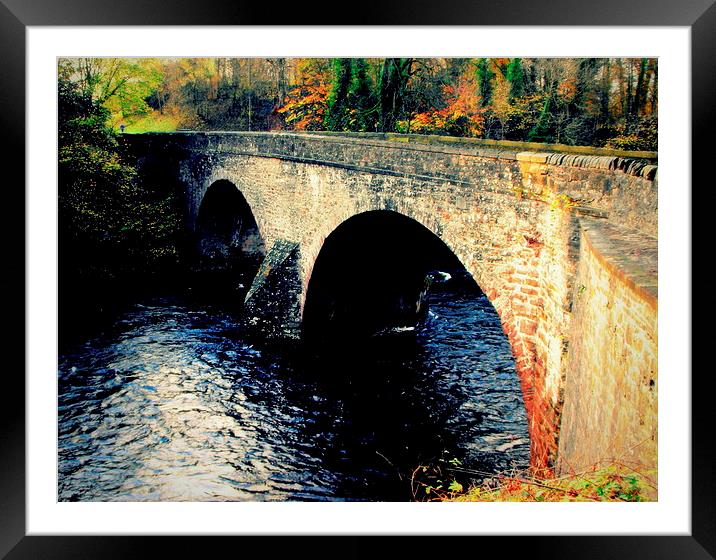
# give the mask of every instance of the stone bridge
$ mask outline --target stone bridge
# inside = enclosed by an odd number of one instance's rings
[[[418,142],[412,136],[263,133],[186,133],[127,136],[123,137],[138,157],[141,172],[175,182],[185,200],[187,225],[199,238],[199,252],[222,259],[230,249],[254,265],[241,296],[252,321],[269,336],[300,337],[318,260],[332,238],[352,239],[351,250],[358,251],[361,238],[374,245],[366,250],[380,252],[380,237],[399,262],[423,258],[420,250],[436,240],[456,258],[494,305],[513,352],[528,415],[533,468],[564,472],[615,457],[656,468],[657,368],[657,170],[654,160],[581,149],[568,153],[516,144],[480,141]]]

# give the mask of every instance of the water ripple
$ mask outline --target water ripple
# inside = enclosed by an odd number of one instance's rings
[[[484,297],[434,294],[427,324],[414,332],[394,333],[394,339],[377,352],[360,350],[340,363],[319,361],[252,346],[241,337],[239,324],[228,314],[167,299],[149,301],[129,308],[110,328],[59,357],[58,388],[59,499],[64,501],[281,500],[402,500],[410,497],[399,475],[446,452],[468,468],[485,471],[527,465],[529,450],[525,412],[510,350],[495,312]]]

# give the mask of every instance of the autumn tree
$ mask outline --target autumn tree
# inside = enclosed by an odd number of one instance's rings
[[[286,103],[276,110],[284,117],[286,125],[297,130],[319,130],[323,128],[328,104],[329,72],[328,63],[323,59],[305,59],[298,62],[296,69],[296,83],[289,91],[286,97]]]
[[[483,133],[484,117],[484,111],[481,107],[476,74],[472,61],[464,60],[458,63],[447,65],[443,74],[444,82],[441,87],[442,97],[439,103],[439,108],[431,107],[410,117],[396,122],[396,130],[403,132],[412,132],[426,134],[440,134],[456,136],[479,136]]]

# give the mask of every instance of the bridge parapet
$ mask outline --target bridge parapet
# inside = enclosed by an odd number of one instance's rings
[[[604,147],[569,145],[564,144],[490,139],[482,138],[430,135],[411,133],[400,133],[312,131],[303,131],[302,135],[339,136],[357,139],[378,140],[413,144],[465,148],[492,148],[517,152],[525,151],[559,153],[580,155],[617,157],[647,161],[655,164],[658,160],[658,153],[653,151],[622,150]]]
[[[460,187],[513,196],[529,197],[552,205],[556,199],[568,203],[580,214],[602,217],[652,236],[656,236],[658,187],[657,178],[658,169],[653,160],[602,154],[599,149],[594,149],[595,154],[583,153],[540,152],[520,150],[520,145],[440,145],[399,142],[360,136],[288,133],[243,132],[184,132],[140,135],[146,139],[155,136],[172,141],[194,152],[213,153],[216,157],[249,156],[278,159],[299,163],[339,168],[376,175],[386,175],[421,181],[447,182]]]

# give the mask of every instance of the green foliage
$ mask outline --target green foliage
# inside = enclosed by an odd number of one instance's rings
[[[332,66],[332,75],[328,98],[325,125],[328,130],[337,131],[363,131],[370,130],[375,120],[375,102],[371,84],[368,74],[368,67],[365,59],[359,58],[355,59],[334,59]]]
[[[94,97],[91,92],[72,79],[67,67],[60,66],[58,86],[58,158],[59,234],[61,261],[61,271],[77,279],[78,275],[86,280],[116,278],[124,273],[153,270],[178,258],[173,238],[180,221],[169,197],[156,198],[146,186],[140,184],[133,168],[126,164],[115,136],[107,125],[110,111]]]
[[[464,492],[464,487],[462,483],[455,479],[451,471],[460,468],[462,463],[458,458],[451,458],[447,450],[444,450],[441,456],[431,465],[421,465],[414,469],[410,477],[412,494],[414,499],[441,500]]]
[[[396,122],[404,117],[404,107],[406,102],[408,82],[410,77],[414,60],[409,58],[402,58],[396,59],[388,58],[383,61],[381,66],[378,95],[380,112],[378,127],[382,132],[396,131]]]
[[[501,123],[501,129],[504,139],[510,140],[523,141],[529,137],[529,133],[536,125],[543,111],[545,100],[543,95],[535,94],[515,99],[508,107]]]
[[[327,128],[334,131],[347,130],[346,126],[347,116],[349,88],[352,76],[352,65],[350,59],[334,59],[332,65],[332,78],[328,98],[328,103],[325,123]]]
[[[67,79],[71,79],[80,93],[109,111],[107,120],[117,122],[151,113],[152,109],[147,101],[160,84],[163,76],[160,68],[145,59],[115,58],[84,58],[80,59],[60,59],[59,63],[60,71]]]
[[[359,58],[353,60],[352,69],[352,77],[349,92],[349,99],[353,116],[351,124],[351,130],[364,131],[369,131],[374,129],[377,117],[376,104],[376,100],[373,91],[373,86],[368,73],[368,65],[365,59]]]
[[[520,58],[513,58],[508,65],[506,77],[510,84],[510,101],[523,97],[526,91],[525,75],[522,66],[522,62]]]
[[[492,82],[495,77],[495,73],[491,70],[489,59],[483,58],[478,59],[476,73],[481,101],[481,106],[486,107],[492,102],[493,88],[493,84]]]
[[[137,134],[148,132],[174,132],[179,128],[180,122],[180,117],[174,115],[154,113],[138,118],[126,126],[124,133]]]
[[[554,137],[552,121],[552,111],[554,104],[554,99],[552,95],[550,95],[545,98],[542,110],[537,121],[527,136],[528,141],[533,142],[554,142]]]

